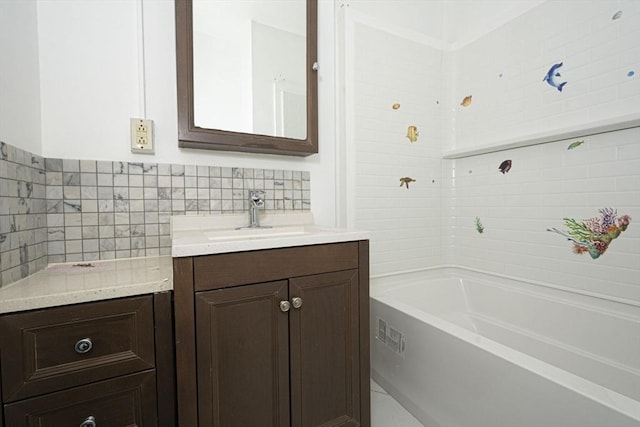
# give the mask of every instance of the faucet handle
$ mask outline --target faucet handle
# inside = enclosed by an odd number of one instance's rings
[[[264,196],[262,195],[266,194],[264,190],[260,189],[250,189],[249,192],[250,198],[259,197]]]
[[[264,206],[264,201],[263,196],[266,194],[264,190],[258,189],[253,189],[249,190],[249,198],[251,202],[254,206],[260,207]]]

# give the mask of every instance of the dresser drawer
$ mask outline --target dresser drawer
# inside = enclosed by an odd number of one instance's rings
[[[151,370],[54,393],[5,405],[5,418],[8,426],[17,427],[28,427],[32,426],[45,427],[78,426],[89,427],[115,427],[132,426],[149,427],[157,425],[154,370]]]
[[[4,402],[9,402],[139,371],[154,367],[153,296],[139,297],[80,304],[9,315],[0,318],[0,363],[2,374],[2,386]]]

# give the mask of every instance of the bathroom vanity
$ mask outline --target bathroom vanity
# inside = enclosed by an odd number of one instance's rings
[[[246,221],[246,216],[202,217],[174,217],[172,256],[49,265],[47,269],[0,289],[0,427],[75,425],[83,427],[155,426],[222,427],[271,426],[275,427],[370,426],[369,363],[369,233],[318,228],[309,223],[309,215],[268,215],[261,228],[236,230],[236,225]]]
[[[172,323],[171,279],[170,256],[101,262],[54,265],[21,281],[0,289],[0,361],[2,409],[0,423],[11,427],[71,425],[85,427],[108,426],[173,426],[175,417],[174,392],[175,386]]]
[[[370,426],[368,317],[369,281],[368,234],[321,229],[307,225],[247,231],[251,237],[236,237],[233,230],[226,239],[221,231],[202,232],[204,224],[194,225],[194,231],[177,231],[182,226],[174,222],[174,280],[179,426],[186,426],[321,426]]]

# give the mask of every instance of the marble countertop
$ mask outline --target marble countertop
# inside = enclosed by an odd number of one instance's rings
[[[0,288],[0,314],[71,304],[167,291],[173,290],[172,267],[172,260],[170,256],[160,256],[99,261],[55,264],[51,264],[45,269],[23,279]]]
[[[264,215],[260,221],[261,226],[272,228],[254,230],[250,229],[240,230],[235,229],[247,225],[247,214],[216,215],[206,216],[180,216],[172,217],[172,257],[195,256],[222,253],[237,252],[299,246],[323,244],[370,239],[370,233],[365,231],[321,227],[314,224],[313,217],[310,212],[288,214],[278,213]]]
[[[247,214],[172,217],[172,256],[147,257],[85,262],[50,264],[45,269],[23,279],[0,288],[0,314],[86,302],[168,291],[173,289],[172,257],[180,257],[332,243],[370,239],[370,232],[320,227],[315,225],[310,211],[292,214],[269,214],[261,216],[261,225],[273,228],[241,230],[236,231],[236,227],[243,227],[247,221]]]

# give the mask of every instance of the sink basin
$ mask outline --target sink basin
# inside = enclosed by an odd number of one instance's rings
[[[290,226],[288,227],[258,228],[249,228],[224,230],[205,232],[204,234],[210,241],[226,241],[233,240],[274,238],[278,237],[293,236],[308,234],[310,232],[303,226]]]

